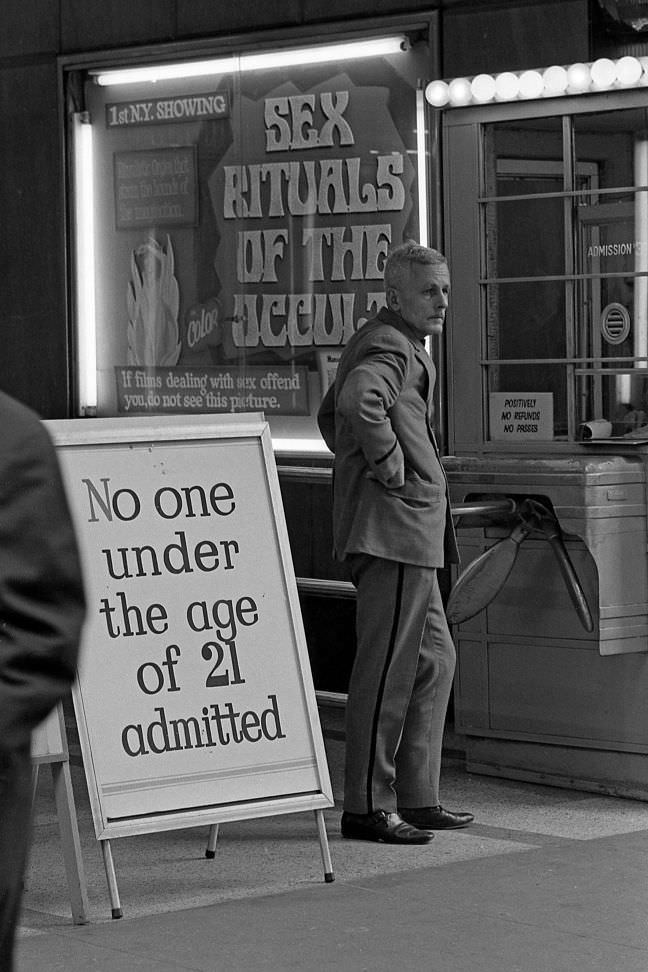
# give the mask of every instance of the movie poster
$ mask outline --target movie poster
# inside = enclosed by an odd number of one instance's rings
[[[419,55],[411,51],[370,60],[113,87],[87,86],[94,139],[95,243],[98,415],[130,415],[260,411],[280,430],[283,422],[314,429],[314,418],[333,363],[352,334],[383,305],[383,266],[390,244],[418,236],[416,129],[416,78],[424,75]]]

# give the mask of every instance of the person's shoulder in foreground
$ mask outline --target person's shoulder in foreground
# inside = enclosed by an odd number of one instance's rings
[[[5,393],[0,393],[0,738],[4,747],[26,745],[31,731],[65,693],[74,678],[81,630],[85,614],[85,596],[76,538],[55,449],[46,427],[35,412]]]

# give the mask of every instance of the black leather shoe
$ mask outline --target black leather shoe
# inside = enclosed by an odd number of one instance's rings
[[[439,805],[433,807],[411,808],[399,808],[399,813],[407,823],[422,830],[433,830],[456,829],[468,826],[474,819],[474,815],[466,812],[451,812]]]
[[[378,810],[371,814],[359,814],[343,812],[341,820],[341,832],[343,837],[354,839],[405,845],[417,845],[430,843],[434,835],[405,822],[399,813]]]

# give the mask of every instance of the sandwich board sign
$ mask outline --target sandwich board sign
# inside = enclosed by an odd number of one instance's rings
[[[315,810],[321,838],[325,838],[321,814],[333,801],[268,425],[260,414],[165,416],[163,423],[150,417],[46,422],[56,446],[81,552],[88,603],[78,674],[73,697],[96,834],[98,840],[303,810]]]

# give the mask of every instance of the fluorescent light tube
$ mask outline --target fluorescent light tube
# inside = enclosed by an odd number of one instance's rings
[[[225,58],[154,65],[150,66],[118,69],[97,74],[94,79],[97,84],[103,86],[113,86],[137,83],[154,83],[158,81],[224,74],[235,71],[239,66],[239,57]]]
[[[241,55],[241,71],[249,71],[270,68],[303,65],[330,61],[367,58],[402,52],[406,49],[405,38],[399,37],[379,38],[365,41],[343,42],[332,45],[294,49],[285,49],[266,53]]]
[[[75,271],[78,381],[80,410],[82,414],[94,414],[97,406],[97,371],[96,348],[94,224],[93,157],[93,128],[84,112],[74,115],[73,135],[74,141],[74,209],[76,234],[75,245]]]
[[[152,83],[163,80],[209,76],[238,71],[242,72],[343,60],[382,56],[406,51],[409,46],[404,35],[294,49],[290,48],[260,53],[250,53],[232,57],[195,61],[185,61],[93,72],[96,83],[102,86],[109,86],[139,83]]]

